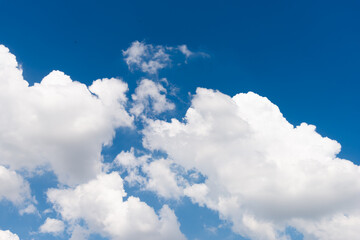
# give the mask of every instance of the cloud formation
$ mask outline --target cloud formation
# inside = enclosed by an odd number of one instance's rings
[[[170,64],[171,60],[170,59],[170,55],[165,51],[167,51],[166,47],[160,45],[154,46],[153,45],[144,43],[145,42],[134,41],[128,49],[123,52],[124,57],[129,69],[136,69],[146,73],[153,74],[157,74],[158,70],[162,69],[166,67]]]
[[[14,171],[8,169],[0,165],[0,201],[5,199],[11,202],[16,205],[20,206],[25,204],[26,202],[30,203],[33,202],[31,195],[31,192],[30,187],[28,182],[24,180],[22,176],[18,174]]]
[[[287,226],[292,226],[300,230],[307,239],[336,239],[336,233],[346,232],[350,240],[355,240],[359,218],[360,204],[360,168],[351,162],[336,157],[340,150],[340,144],[333,140],[319,135],[315,130],[315,126],[304,123],[296,127],[287,122],[278,108],[267,99],[251,92],[230,97],[217,91],[198,88],[183,122],[174,119],[170,122],[150,119],[144,133],[143,145],[152,150],[162,150],[176,163],[188,169],[196,169],[206,176],[206,182],[187,187],[184,193],[197,203],[218,211],[221,218],[232,221],[235,232],[253,239],[290,239],[284,233]]]
[[[0,202],[5,200],[9,201],[19,208],[20,208],[19,215],[35,213],[37,211],[35,206],[36,202],[35,198],[31,194],[30,186],[28,182],[20,175],[14,171],[8,169],[0,165]]]
[[[53,71],[40,82],[31,86],[23,79],[22,72],[15,58],[6,47],[0,44],[0,86],[1,90],[0,99],[0,136],[0,164],[8,166],[12,169],[26,169],[31,171],[39,167],[47,167],[54,171],[61,183],[70,184],[85,182],[94,177],[102,171],[102,162],[101,152],[103,145],[110,145],[116,128],[123,126],[131,127],[134,119],[127,113],[124,107],[127,101],[125,93],[128,89],[127,84],[119,79],[112,78],[96,80],[89,88],[85,85],[70,79],[70,77],[59,71]]]
[[[51,218],[47,218],[44,223],[45,224],[41,225],[39,231],[42,233],[49,233],[55,235],[57,235],[63,232],[65,228],[65,224],[60,220]]]
[[[133,147],[130,151],[123,151],[117,155],[114,161],[115,165],[119,166],[122,172],[126,172],[126,176],[124,180],[128,182],[131,186],[138,185],[143,190],[153,191],[159,196],[166,199],[179,199],[183,194],[183,185],[187,183],[182,176],[178,176],[173,170],[171,161],[162,158],[158,159],[154,159],[149,155],[145,155],[135,156]]]
[[[75,224],[82,220],[85,222],[90,232],[94,233],[98,233],[105,237],[109,237],[112,239],[120,239],[124,240],[137,239],[164,240],[168,239],[181,240],[185,239],[179,228],[179,224],[173,211],[166,205],[162,207],[158,214],[149,206],[138,198],[130,196],[125,200],[126,195],[123,185],[123,181],[117,172],[100,175],[95,179],[87,183],[80,185],[73,189],[50,189],[47,194],[49,201],[54,204],[55,210],[60,213],[63,219],[71,224]]]
[[[174,211],[165,204],[158,212],[135,196],[127,196],[120,173],[129,184],[154,193],[164,200],[189,197],[193,203],[207,207],[218,212],[221,219],[231,222],[233,231],[254,240],[288,240],[287,227],[294,227],[303,234],[305,240],[357,240],[360,221],[360,167],[351,162],[337,157],[341,147],[339,143],[317,133],[315,126],[304,123],[294,127],[283,116],[278,107],[265,98],[251,92],[231,97],[214,90],[198,88],[183,121],[173,119],[169,122],[155,119],[157,115],[176,108],[166,95],[167,91],[162,83],[142,78],[129,102],[126,95],[129,86],[120,79],[114,78],[97,79],[89,87],[73,80],[63,72],[53,71],[40,82],[31,86],[23,79],[22,72],[15,58],[6,47],[0,45],[0,141],[0,200],[9,201],[21,208],[20,214],[36,212],[35,200],[31,195],[29,183],[21,176],[21,172],[34,172],[38,169],[53,171],[59,179],[59,187],[48,190],[47,196],[60,219],[47,218],[39,228],[39,233],[61,234],[66,230],[72,233],[70,240],[85,240],[94,232],[110,239],[185,239]],[[197,55],[184,45],[173,47],[155,46],[136,41],[123,53],[130,68],[153,74],[170,65],[170,53],[179,52],[187,58]],[[115,131],[119,126],[143,131],[143,146],[148,154],[136,154],[134,149],[119,153],[112,164],[102,164],[102,148],[112,143]],[[0,239],[19,239],[17,235],[7,231],[0,231]]]
[[[19,239],[18,235],[17,235],[13,233],[8,230],[5,231],[1,230],[0,231],[0,239],[3,240],[19,240]]]
[[[135,92],[132,96],[133,104],[132,109],[131,107],[130,112],[136,116],[146,113],[150,113],[159,114],[168,110],[173,110],[176,106],[168,100],[166,96],[167,91],[166,90],[161,83],[157,83],[148,79],[142,79],[141,81],[135,90]]]
[[[123,51],[123,55],[126,63],[130,70],[138,70],[151,75],[155,75],[158,74],[158,71],[165,68],[170,66],[172,62],[171,57],[179,54],[185,56],[185,63],[187,63],[187,59],[194,56],[198,56],[209,57],[209,55],[205,53],[201,52],[193,52],[188,49],[187,45],[183,44],[176,47],[172,47],[160,45],[156,45],[148,44],[144,42],[134,41],[129,48]]]
[[[193,52],[188,49],[187,45],[183,44],[185,45],[179,45],[178,47],[179,51],[185,55],[186,57],[187,58],[188,58],[194,54]]]
[[[10,170],[0,165],[0,199],[6,199],[18,205],[32,201],[29,185],[15,170],[35,171],[39,168],[54,171],[60,183],[73,186],[73,188],[53,189],[48,192],[49,201],[54,204],[55,208],[64,221],[47,217],[43,225],[39,227],[39,232],[57,235],[64,231],[66,222],[72,232],[71,240],[85,239],[92,233],[98,233],[113,239],[131,239],[135,238],[160,239],[186,239],[179,229],[179,224],[173,211],[166,205],[157,213],[149,206],[138,198],[130,196],[126,198],[121,179],[117,173],[104,174],[101,152],[104,145],[110,145],[116,128],[121,127],[134,127],[133,118],[124,108],[128,103],[126,95],[128,87],[121,79],[97,79],[89,87],[73,80],[62,72],[54,70],[40,82],[31,86],[23,79],[22,72],[15,58],[6,47],[0,45],[0,85],[3,91],[0,97],[0,109],[3,113],[0,117],[0,135],[0,164],[10,166]],[[135,91],[133,108],[141,109],[139,113],[148,112],[160,113],[175,106],[166,99],[166,90],[161,84],[148,80],[143,80]],[[30,205],[21,212],[28,213],[37,209]],[[79,225],[81,219],[87,226]],[[93,213],[88,213],[90,209],[94,209]],[[96,198],[100,194],[100,198]]]

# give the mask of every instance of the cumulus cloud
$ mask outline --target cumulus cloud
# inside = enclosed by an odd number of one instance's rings
[[[147,44],[143,42],[134,41],[128,49],[122,52],[124,56],[126,62],[130,69],[137,69],[143,72],[151,74],[157,74],[158,70],[162,69],[166,67],[170,64],[171,60],[170,61],[170,56],[167,52],[166,47],[160,45],[154,46],[151,44]]]
[[[125,200],[126,194],[123,185],[123,181],[118,173],[114,172],[109,174],[101,174],[95,179],[87,183],[80,185],[75,188],[61,189],[50,189],[47,194],[49,201],[54,204],[55,210],[60,213],[63,219],[71,224],[75,224],[81,220],[85,221],[90,233],[98,233],[105,237],[109,237],[112,239],[151,239],[155,240],[168,239],[185,239],[179,228],[179,224],[173,211],[166,205],[156,214],[152,208],[138,198],[130,196]]]
[[[18,235],[13,233],[8,230],[5,230],[7,231],[0,230],[0,239],[3,240],[19,240],[19,239]]]
[[[135,90],[135,92],[132,96],[133,106],[130,111],[132,113],[136,116],[138,116],[143,113],[149,113],[159,114],[168,110],[171,110],[175,108],[175,105],[168,100],[166,96],[167,91],[162,85],[161,83],[157,83],[148,79],[143,79],[139,84]]]
[[[180,185],[176,175],[171,168],[171,162],[164,159],[160,159],[143,166],[144,173],[148,176],[148,180],[146,183],[146,189],[156,192],[159,195],[165,198],[173,198],[177,199],[183,195],[183,190]]]
[[[193,201],[218,211],[221,218],[231,221],[235,232],[252,239],[266,240],[275,239],[290,239],[285,233],[286,226],[293,226],[304,234],[305,239],[342,239],[341,232],[347,235],[346,239],[353,240],[357,239],[360,204],[360,168],[349,161],[335,157],[340,151],[340,144],[317,133],[314,126],[304,123],[295,127],[285,120],[278,107],[265,98],[251,92],[230,97],[217,91],[198,88],[183,122],[174,119],[170,122],[155,120],[148,120],[148,125],[144,131],[143,145],[151,150],[161,150],[168,154],[169,158],[188,169],[195,168],[207,177],[205,182],[187,187],[185,192]]]
[[[152,156],[148,155],[135,156],[134,152],[134,148],[131,148],[130,151],[123,151],[119,153],[116,157],[113,162],[113,166],[111,167],[117,167],[117,166],[121,168],[120,171],[122,173],[126,173],[124,180],[132,186],[138,185],[142,186],[146,184],[146,179],[143,174],[141,170],[142,166],[146,165],[149,160]]]
[[[85,85],[78,82],[72,81],[70,77],[59,71],[53,71],[40,82],[31,86],[23,79],[22,72],[15,58],[6,47],[0,44],[0,86],[1,90],[0,97],[0,136],[0,164],[8,166],[12,169],[26,169],[30,171],[40,166],[49,167],[57,175],[60,183],[73,184],[85,182],[99,174],[102,168],[101,153],[103,145],[111,144],[116,128],[123,126],[131,127],[133,120],[126,111],[124,106],[127,101],[125,94],[128,89],[127,84],[121,80],[113,78],[96,80],[89,88]]]
[[[138,185],[141,189],[155,192],[159,196],[169,199],[170,198],[179,199],[183,194],[184,189],[183,188],[187,183],[185,179],[181,176],[178,176],[173,170],[171,161],[163,159],[154,159],[149,155],[145,155],[135,156],[133,147],[130,151],[123,151],[115,157],[114,163],[121,168],[126,171],[126,177],[123,179],[131,184],[129,185]]]
[[[117,127],[134,127],[133,118],[125,109],[127,105],[131,107],[130,113],[136,117],[144,116],[143,145],[149,150],[162,150],[167,158],[154,158],[150,155],[135,156],[134,149],[119,154],[113,163],[125,173],[124,180],[167,199],[179,199],[185,195],[195,203],[217,211],[222,219],[231,222],[234,232],[255,240],[283,240],[290,239],[285,230],[290,226],[301,232],[306,240],[357,240],[360,221],[360,167],[351,162],[337,157],[341,147],[339,143],[317,133],[315,126],[303,123],[298,126],[291,125],[283,116],[277,106],[265,98],[251,92],[230,97],[217,91],[199,88],[183,121],[174,119],[169,122],[146,118],[150,114],[155,115],[176,108],[166,97],[167,92],[162,84],[148,79],[142,79],[132,96],[132,105],[125,96],[129,88],[121,79],[111,78],[97,79],[89,87],[73,80],[62,72],[54,70],[40,82],[30,86],[24,79],[15,57],[6,47],[0,45],[0,171],[0,200],[7,200],[22,208],[20,214],[36,212],[29,185],[19,174],[19,170],[31,171],[44,167],[53,171],[57,176],[60,183],[71,186],[47,191],[48,200],[63,220],[48,218],[38,231],[57,235],[64,231],[66,222],[72,240],[84,240],[93,232],[112,239],[185,239],[174,212],[165,204],[158,212],[137,197],[127,196],[123,186],[123,180],[117,172],[104,173],[101,153],[103,146],[111,144]],[[130,69],[136,69],[152,75],[171,64],[170,55],[176,52],[188,58],[199,54],[189,50],[185,44],[175,47],[155,46],[141,42],[135,41],[123,54]],[[17,235],[8,231],[0,231],[0,239],[19,239]],[[197,171],[204,177],[203,182],[191,181],[190,171]]]
[[[16,205],[20,206],[25,204],[33,202],[29,185],[29,183],[23,179],[23,177],[18,174],[14,171],[8,169],[0,165],[0,201],[4,199],[9,201]],[[31,203],[26,209],[29,208],[29,211],[23,213],[30,213],[34,212],[34,207]]]
[[[63,232],[65,228],[65,224],[60,220],[51,218],[47,218],[44,223],[44,224],[40,226],[39,231],[42,233],[49,233],[55,235],[57,235]]]
[[[358,210],[349,215],[345,214],[337,214],[313,221],[307,221],[307,219],[295,219],[294,224],[304,235],[304,240],[315,240],[319,239],[323,240],[333,240],[346,239],[353,240],[358,238],[359,234],[360,214]]]

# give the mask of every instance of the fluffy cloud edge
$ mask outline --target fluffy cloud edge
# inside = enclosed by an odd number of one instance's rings
[[[156,240],[167,239],[186,239],[179,229],[180,225],[173,211],[165,204],[156,215],[154,209],[136,197],[130,196],[125,199],[126,193],[123,187],[123,180],[117,172],[113,172],[108,174],[101,174],[95,179],[87,183],[79,185],[75,188],[59,189],[51,189],[47,191],[48,200],[54,205],[54,209],[60,214],[63,220],[71,225],[76,225],[81,219],[86,223],[89,233],[97,233],[112,239],[139,239],[143,238]]]
[[[306,236],[324,240],[331,238],[331,231],[326,231],[326,224],[345,228],[349,233],[349,237],[357,231],[355,228],[350,229],[351,224],[331,224],[334,220],[333,215],[348,216],[355,221],[358,217],[359,203],[355,200],[360,198],[360,168],[349,161],[337,158],[340,148],[340,144],[326,137],[322,137],[315,131],[315,127],[304,123],[296,127],[287,122],[276,105],[272,104],[268,99],[251,92],[231,97],[214,90],[198,88],[183,122],[173,119],[169,122],[158,120],[149,120],[144,132],[143,145],[150,150],[162,150],[176,163],[188,169],[195,168],[207,177],[204,183],[190,186],[185,189],[185,194],[197,203],[219,212],[220,218],[233,222],[233,232],[255,239],[288,239],[285,230],[288,225],[297,228]],[[308,224],[304,226],[298,223],[305,219]],[[319,234],[320,229],[326,233]],[[314,228],[309,225],[319,226]]]
[[[5,240],[19,240],[19,239],[18,235],[13,233],[9,230],[0,230],[0,239]]]
[[[63,221],[56,219],[50,218],[48,217],[43,224],[43,225],[40,226],[39,231],[41,233],[48,233],[56,236],[57,235],[61,234],[64,230],[65,229],[65,225]]]
[[[128,90],[128,85],[120,79],[114,78],[109,79],[105,78],[96,80],[89,87],[79,82],[74,81],[61,71],[53,71],[43,78],[41,82],[31,86],[25,81],[15,56],[4,46],[0,44],[0,86],[2,90],[0,97],[0,110],[2,114],[0,118],[0,134],[4,137],[0,138],[0,164],[8,166],[12,169],[32,171],[40,167],[44,167],[54,171],[60,183],[72,185],[85,182],[94,177],[101,172],[103,167],[102,162],[101,150],[104,145],[110,145],[115,134],[115,130],[120,127],[128,127],[133,128],[134,117],[129,114],[125,108],[128,100],[125,94]],[[88,168],[82,168],[85,163]]]

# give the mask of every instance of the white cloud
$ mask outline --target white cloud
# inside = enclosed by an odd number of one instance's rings
[[[72,233],[70,239],[71,240],[87,240],[89,236],[89,234],[90,234],[88,230],[78,225],[75,225],[72,231]]]
[[[7,231],[0,230],[0,239],[3,240],[19,240],[19,239],[18,235],[13,233],[8,230],[5,230]]]
[[[171,169],[171,162],[164,159],[160,159],[143,166],[143,172],[147,175],[148,179],[146,183],[146,189],[152,191],[156,192],[160,196],[166,198],[172,198],[179,199],[179,197],[183,195],[183,189],[179,186],[179,182],[175,173]]]
[[[19,211],[20,215],[29,214],[35,214],[35,213],[39,214],[38,210],[36,208],[33,204],[29,204],[28,206],[24,208]]]
[[[187,45],[183,44],[185,45],[182,45],[178,46],[179,51],[185,55],[186,57],[187,58],[188,58],[194,54],[193,52],[188,49]]]
[[[320,219],[316,221],[308,221],[305,219],[298,219],[293,222],[304,234],[304,240],[315,240],[319,239],[324,240],[334,240],[345,239],[354,240],[359,238],[360,214],[358,210],[357,213],[353,213],[350,217],[343,214],[335,214],[335,215]]]
[[[60,220],[51,218],[47,218],[44,223],[45,224],[41,225],[39,231],[42,233],[49,233],[55,235],[57,235],[63,232],[65,228],[65,224]]]
[[[113,167],[120,166],[121,170],[119,170],[123,173],[126,172],[126,177],[125,175],[124,180],[130,184],[131,186],[140,185],[145,185],[147,180],[146,179],[141,173],[141,168],[142,166],[147,164],[147,162],[150,158],[150,156],[148,155],[135,156],[134,152],[134,148],[131,148],[130,151],[123,151],[116,156],[113,163]]]
[[[175,105],[169,101],[166,97],[167,90],[159,83],[155,83],[155,82],[148,79],[143,79],[135,90],[135,92],[132,96],[133,106],[130,111],[132,113],[136,116],[138,116],[143,113],[147,113],[151,112],[152,113],[159,114],[168,110],[171,110],[175,108]]]
[[[204,206],[206,204],[207,200],[207,196],[209,192],[209,190],[206,184],[202,183],[198,184],[194,184],[185,188],[184,191],[184,195],[188,196],[194,203],[198,203],[200,206]]]
[[[114,162],[128,172],[124,179],[131,184],[139,183],[142,188],[155,192],[161,197],[178,199],[182,196],[188,196],[193,202],[217,211],[222,219],[232,222],[234,231],[249,238],[262,240],[289,239],[285,234],[286,227],[291,226],[303,233],[306,240],[332,240],[343,239],[354,240],[358,238],[360,219],[360,167],[349,161],[336,157],[341,147],[336,141],[320,136],[315,130],[315,126],[304,123],[295,127],[286,121],[278,108],[267,99],[250,92],[230,97],[216,91],[199,88],[183,122],[174,119],[170,122],[145,118],[144,145],[147,149],[166,151],[168,159],[151,159],[150,155],[135,156],[134,151],[119,153]],[[126,196],[121,178],[118,173],[104,174],[101,153],[103,146],[111,144],[116,127],[133,127],[133,117],[126,112],[128,86],[121,79],[97,79],[90,87],[75,81],[60,71],[53,71],[40,82],[30,86],[24,79],[15,58],[6,47],[0,45],[0,169],[0,200],[7,200],[22,208],[20,214],[37,212],[28,183],[15,171],[24,169],[30,171],[43,167],[53,170],[62,184],[74,185],[70,188],[48,190],[48,198],[64,221],[48,218],[40,228],[40,232],[58,234],[64,231],[66,221],[72,234],[71,240],[87,239],[92,232],[114,239],[185,239],[179,229],[179,224],[173,211],[166,204],[158,213],[139,198]],[[198,54],[190,51],[185,44],[175,48],[151,45],[136,41],[123,53],[129,67],[153,74],[170,65],[170,52],[179,51],[187,58]],[[130,112],[136,116],[161,113],[176,108],[166,97],[166,90],[161,84],[143,78],[132,97],[133,103]],[[192,184],[172,167],[180,165],[187,170],[196,170],[206,177],[204,182]],[[0,230],[0,239],[19,239],[16,234]]]
[[[114,163],[119,166],[121,166],[127,169],[135,168],[145,164],[149,157],[148,155],[143,155],[140,157],[136,157],[134,152],[134,148],[131,148],[130,151],[123,151],[117,155],[115,159],[114,158]]]
[[[194,52],[190,51],[187,45],[183,44],[176,47],[171,47],[159,45],[146,44],[145,42],[134,41],[129,48],[123,51],[123,55],[126,62],[130,70],[139,70],[145,73],[152,74],[157,74],[159,70],[163,69],[170,66],[174,57],[176,63],[176,57],[180,54],[185,56],[185,63],[187,63],[187,59],[198,56],[203,57],[209,57],[209,55],[203,52]]]
[[[31,171],[40,166],[50,167],[55,173],[61,183],[70,184],[85,182],[100,173],[102,168],[101,153],[103,145],[110,144],[115,132],[115,128],[122,126],[132,126],[132,119],[125,110],[127,84],[117,78],[96,80],[89,88],[85,85],[70,79],[70,77],[59,71],[53,71],[40,82],[31,86],[24,80],[15,58],[6,47],[0,45],[0,108],[1,114],[0,119],[0,163],[14,169],[26,169]]]
[[[50,202],[54,204],[55,210],[60,213],[63,219],[70,223],[75,224],[80,220],[84,221],[92,233],[98,233],[105,237],[109,237],[112,239],[152,239],[156,240],[167,239],[185,239],[179,229],[179,224],[173,211],[166,204],[160,211],[158,216],[154,210],[138,198],[130,196],[125,200],[126,194],[123,188],[123,182],[118,173],[114,172],[113,173],[100,175],[95,179],[85,184],[80,185],[73,189],[50,189],[47,194]]]
[[[187,183],[182,177],[177,175],[171,168],[172,162],[163,158],[159,159],[154,159],[149,155],[145,155],[135,156],[133,147],[130,151],[123,151],[117,155],[114,161],[115,165],[120,166],[121,169],[126,171],[126,177],[123,179],[129,183],[129,184],[134,186],[136,183],[143,190],[153,191],[160,196],[167,199],[171,198],[178,199],[183,195],[184,187]]]
[[[27,202],[32,202],[31,192],[30,190],[29,183],[23,179],[23,177],[18,174],[14,171],[8,169],[0,165],[0,201],[4,199],[10,201],[16,205],[20,206],[25,204]]]
[[[188,45],[182,44],[184,45],[180,45],[176,48],[186,57],[185,63],[187,63],[187,59],[195,57],[199,57],[208,58],[210,57],[210,55],[204,52],[198,52],[200,51],[196,52],[190,51],[187,46]]]
[[[284,233],[286,226],[292,226],[298,229],[309,239],[317,239],[321,240],[334,239],[342,232],[348,232],[347,239],[355,240],[360,207],[360,168],[351,162],[336,157],[340,150],[340,144],[317,133],[314,126],[304,123],[296,127],[287,122],[277,107],[268,100],[253,93],[239,94],[232,98],[216,91],[199,88],[186,114],[184,123],[174,119],[170,122],[155,120],[148,120],[148,125],[144,131],[144,146],[152,150],[158,149],[166,152],[170,158],[187,169],[195,168],[207,177],[203,184],[192,185],[185,189],[185,194],[193,200],[219,212],[221,218],[232,221],[235,232],[253,239],[288,239]]]
[[[166,47],[160,45],[156,46],[149,44],[143,43],[145,42],[134,41],[128,49],[123,52],[124,57],[129,69],[138,69],[144,72],[151,74],[157,74],[158,70],[162,69],[168,66],[171,62],[169,54],[166,51]]]

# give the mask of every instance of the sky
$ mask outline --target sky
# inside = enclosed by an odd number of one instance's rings
[[[218,239],[251,240],[354,240],[358,238],[360,221],[360,128],[359,93],[360,61],[359,2],[353,1],[144,1],[0,1],[0,240],[43,240],[62,239],[81,240],[184,239],[193,240]]]

